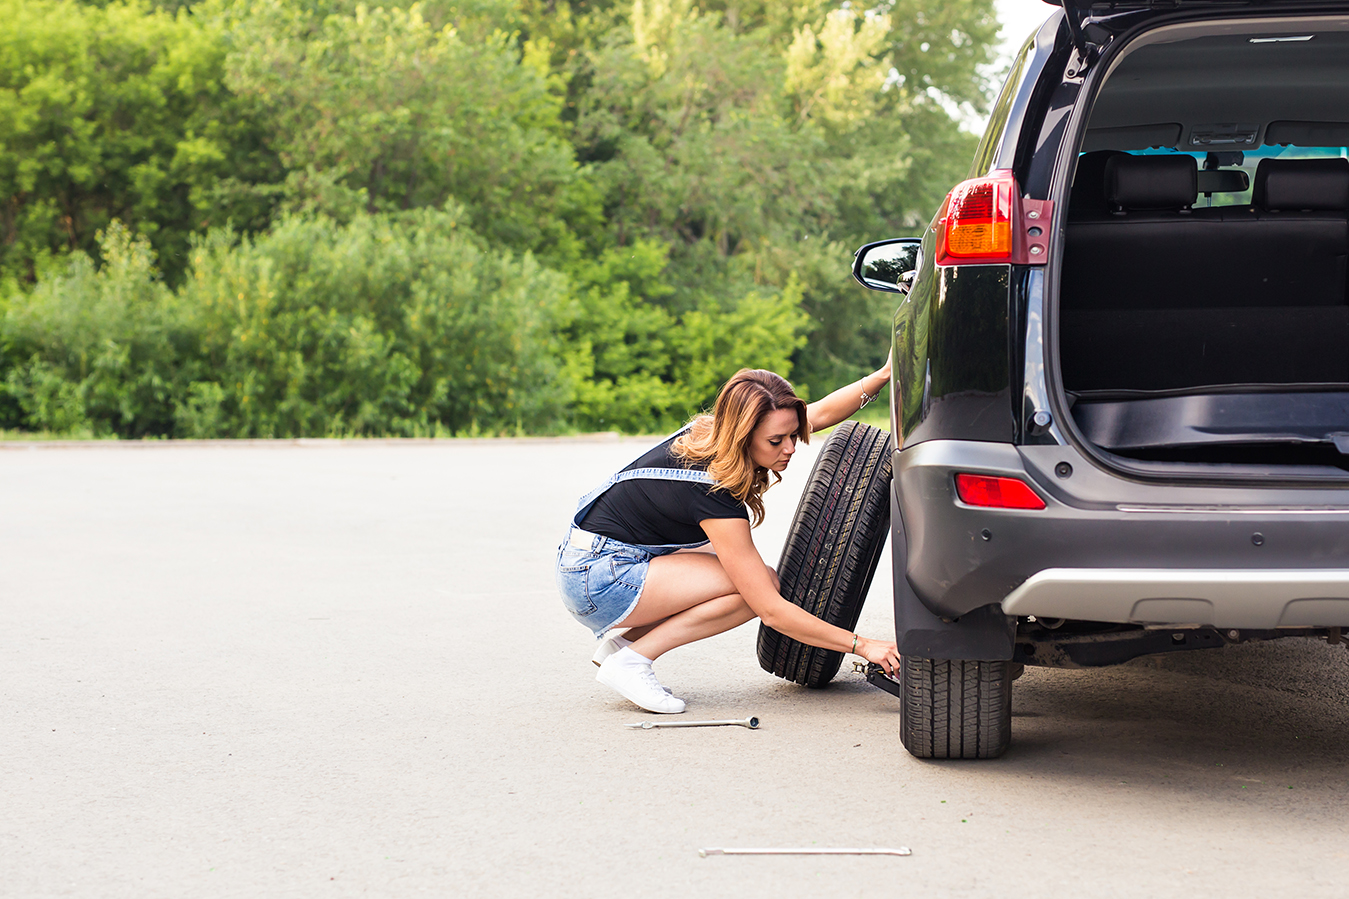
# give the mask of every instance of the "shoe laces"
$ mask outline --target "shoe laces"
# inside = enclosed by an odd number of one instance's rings
[[[638,671],[638,675],[646,685],[655,690],[668,696],[672,694],[658,679],[650,665],[641,665]]]

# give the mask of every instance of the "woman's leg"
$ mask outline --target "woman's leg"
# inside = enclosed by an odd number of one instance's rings
[[[652,627],[650,631],[632,644],[631,648],[639,654],[653,660],[674,648],[730,630],[756,617],[753,612],[738,594],[728,594],[700,604],[684,611]]]
[[[653,660],[673,648],[723,632],[753,619],[755,615],[741,597],[715,555],[706,553],[677,553],[652,559],[639,603],[621,625],[631,628],[625,636],[634,641],[632,649],[640,655]],[[775,587],[779,583],[776,574],[769,568]]]
[[[629,627],[625,624],[621,626],[624,630],[623,636],[630,641],[635,641],[645,634],[659,622],[659,621],[636,627]],[[715,559],[715,554],[709,545],[697,547],[687,548],[676,551],[675,555],[686,555],[692,553],[700,553],[706,555],[712,555]],[[769,567],[770,574],[773,578],[775,587],[778,583],[776,573]]]

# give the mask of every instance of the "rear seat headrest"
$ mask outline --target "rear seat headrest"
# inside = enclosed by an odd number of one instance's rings
[[[1262,159],[1257,168],[1252,205],[1269,210],[1349,210],[1349,159],[1336,157],[1315,159]]]
[[[1110,158],[1105,165],[1105,193],[1108,201],[1118,208],[1148,210],[1188,208],[1193,205],[1197,197],[1197,164],[1194,157],[1187,155],[1139,156],[1126,155]]]
[[[1079,157],[1071,191],[1068,215],[1070,219],[1078,219],[1101,216],[1110,213],[1110,208],[1104,193],[1104,178],[1105,166],[1111,158],[1129,155],[1123,151],[1113,150],[1098,150],[1084,153]]]

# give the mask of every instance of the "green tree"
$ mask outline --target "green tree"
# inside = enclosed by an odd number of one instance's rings
[[[405,9],[357,5],[349,12],[317,12],[285,0],[261,0],[224,7],[230,38],[228,86],[264,111],[276,149],[287,170],[285,193],[290,209],[322,211],[346,220],[359,210],[372,213],[441,206],[452,200],[467,211],[472,228],[494,243],[522,250],[567,252],[572,239],[566,222],[570,215],[585,219],[588,196],[559,125],[559,100],[538,70],[521,62],[520,51],[510,34],[495,32],[466,41],[452,24],[434,29],[416,3]]]
[[[792,357],[799,385],[817,393],[876,366],[887,352],[891,304],[861,291],[848,277],[851,250],[866,240],[919,230],[950,184],[959,179],[975,143],[946,111],[947,104],[983,102],[978,66],[988,58],[984,35],[992,21],[988,0],[960,4],[954,13],[931,3],[898,4],[862,12],[822,2],[788,5],[753,2],[696,3],[691,0],[638,0],[601,43],[572,55],[568,76],[579,107],[573,138],[604,199],[612,239],[619,247],[650,239],[669,246],[669,293],[655,301],[677,314],[713,299],[798,285],[810,337]]]
[[[459,211],[420,210],[401,214],[356,215],[348,224],[317,215],[284,216],[265,234],[251,238],[220,228],[195,242],[184,283],[174,291],[160,280],[148,242],[116,222],[100,238],[101,268],[80,251],[40,272],[35,288],[8,296],[0,337],[6,372],[0,397],[0,426],[85,435],[211,437],[268,437],[541,432],[559,427],[571,389],[558,370],[554,317],[565,305],[566,280],[529,256],[492,251],[464,225]]]
[[[0,0],[0,15],[7,24],[0,31],[0,273],[32,281],[42,254],[75,250],[98,254],[96,234],[116,219],[129,222],[150,241],[170,282],[181,272],[192,233],[231,220],[244,229],[264,224],[269,210],[258,197],[233,195],[219,189],[222,179],[266,180],[273,164],[248,115],[223,84],[225,49],[218,34],[193,17],[156,11],[140,0],[117,0],[99,8],[52,0]]]

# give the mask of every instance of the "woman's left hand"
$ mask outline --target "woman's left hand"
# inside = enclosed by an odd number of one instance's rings
[[[887,384],[890,380],[892,375],[893,355],[892,349],[884,365],[874,373],[874,375],[883,377]]]
[[[871,662],[879,665],[887,675],[893,676],[899,672],[900,656],[895,643],[863,638],[859,638],[858,643],[857,654]]]

